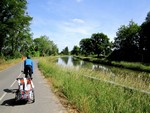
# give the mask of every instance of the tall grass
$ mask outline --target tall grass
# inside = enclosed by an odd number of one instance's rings
[[[6,61],[5,59],[0,57],[0,71],[5,69],[17,63],[22,61],[20,57],[20,59],[11,59]]]
[[[80,112],[87,113],[149,113],[150,111],[150,95],[144,94],[139,92],[126,89],[106,83],[102,81],[98,81],[87,78],[86,78],[82,75],[88,75],[99,74],[99,76],[103,75],[104,73],[99,72],[99,73],[91,71],[92,70],[84,69],[78,70],[70,68],[71,69],[61,67],[56,64],[55,63],[53,58],[48,58],[44,59],[39,60],[39,66],[45,77],[51,80],[54,87],[57,91],[61,92],[66,96],[70,103],[74,104],[78,108]]]
[[[138,88],[136,89],[148,91],[150,92],[150,73],[142,72],[137,72],[124,69],[122,71],[120,68],[116,68],[115,67],[111,68],[111,71],[116,74],[115,75],[113,78],[114,81],[120,84],[127,85],[125,86],[131,87]]]

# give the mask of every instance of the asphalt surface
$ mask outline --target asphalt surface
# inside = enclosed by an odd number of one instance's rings
[[[21,63],[19,63],[2,71],[0,71],[0,113],[67,113],[66,109],[62,106],[58,99],[53,93],[50,88],[50,87],[47,83],[47,81],[42,77],[40,72],[37,66],[37,60],[35,60],[34,63],[35,66],[34,67],[33,81],[35,88],[34,87],[35,95],[35,102],[33,103],[28,103],[26,104],[22,103],[16,104],[14,98],[15,98],[15,94],[11,92],[19,87],[18,86],[16,79],[18,77],[24,77],[24,74],[21,74],[21,70],[23,70],[23,62]]]

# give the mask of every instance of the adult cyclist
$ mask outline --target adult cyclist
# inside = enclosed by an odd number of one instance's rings
[[[26,78],[28,78],[28,73],[29,75],[32,80],[32,75],[34,71],[34,66],[33,62],[30,58],[28,55],[26,60],[24,60],[24,73]]]

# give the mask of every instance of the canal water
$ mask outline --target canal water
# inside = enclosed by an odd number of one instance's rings
[[[85,61],[78,59],[75,58],[71,56],[67,56],[69,57],[59,57],[57,61],[57,64],[61,65],[65,67],[71,67],[82,68],[86,68],[94,70],[105,71],[111,71],[110,68],[110,67],[99,64],[94,63]]]
[[[136,86],[139,82],[141,86],[142,84],[142,87],[146,88],[146,90],[150,90],[150,73],[143,72],[139,71],[137,71],[121,68],[116,67],[112,66],[105,65],[99,64],[94,63],[85,61],[78,59],[75,58],[71,56],[68,56],[64,57],[59,57],[56,64],[61,65],[65,67],[74,67],[79,69],[82,68],[86,68],[90,69],[94,71],[100,71],[111,73],[111,75],[115,77],[115,81],[117,81],[118,78],[121,79],[121,82],[126,82],[126,81],[130,82],[131,80],[131,85],[133,81],[135,85]]]
[[[120,73],[124,73],[127,77],[127,75],[131,75],[132,73],[132,76],[135,75],[138,77],[142,75],[146,77],[146,76],[149,77],[150,77],[150,73],[138,71],[128,69],[120,68],[112,66],[105,65],[101,64],[97,64],[95,63],[89,62],[74,58],[73,56],[66,56],[64,57],[59,57],[57,61],[57,64],[61,65],[65,67],[73,67],[82,68],[86,68],[98,71],[102,71],[111,72],[115,74],[116,75],[121,74],[119,75],[123,75]]]

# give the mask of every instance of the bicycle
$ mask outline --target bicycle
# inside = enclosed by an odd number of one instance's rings
[[[29,77],[29,74],[28,77],[18,78],[17,77],[18,84],[18,88],[16,92],[15,98],[16,102],[21,101],[29,102],[30,103],[34,103],[35,101],[34,84],[33,86],[32,78]]]

